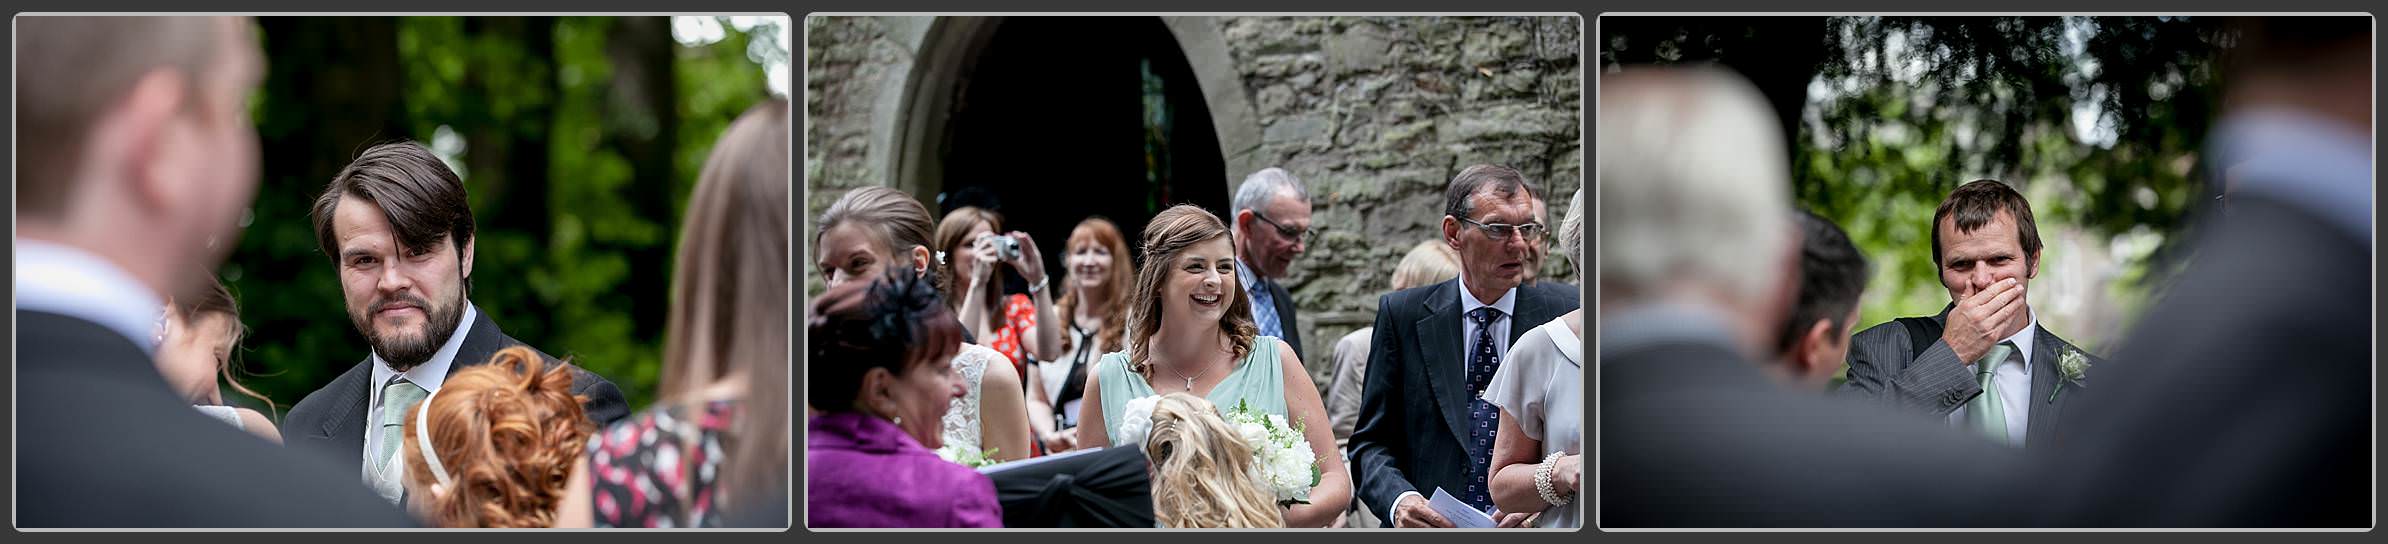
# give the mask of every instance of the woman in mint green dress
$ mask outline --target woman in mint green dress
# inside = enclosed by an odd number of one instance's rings
[[[1309,504],[1293,504],[1283,513],[1288,527],[1325,527],[1335,522],[1352,497],[1349,475],[1335,445],[1322,402],[1308,374],[1281,339],[1256,335],[1249,298],[1239,289],[1229,229],[1216,216],[1195,206],[1180,205],[1161,212],[1147,225],[1142,245],[1145,253],[1129,303],[1127,351],[1107,354],[1094,365],[1085,388],[1084,405],[1101,409],[1082,411],[1078,442],[1083,447],[1107,447],[1115,443],[1141,442],[1143,437],[1117,436],[1128,400],[1184,391],[1204,398],[1224,410],[1242,404],[1258,412],[1280,415],[1302,427],[1323,475],[1309,494]]]

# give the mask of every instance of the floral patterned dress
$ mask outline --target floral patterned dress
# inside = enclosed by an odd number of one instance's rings
[[[595,526],[599,527],[673,528],[678,527],[719,527],[722,523],[716,477],[720,476],[725,435],[730,432],[738,407],[735,401],[708,402],[692,420],[684,405],[650,409],[610,426],[588,443]]]
[[[1022,335],[1032,331],[1036,323],[1036,306],[1028,295],[1015,294],[1006,298],[1002,309],[1003,317],[1002,326],[994,331],[994,340],[986,345],[1005,355],[1014,366],[1016,375],[1025,377],[1027,360]]]

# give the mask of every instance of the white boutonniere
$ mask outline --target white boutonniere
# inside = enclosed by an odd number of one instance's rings
[[[2067,383],[2071,383],[2081,387],[2086,387],[2084,381],[2086,373],[2091,364],[2086,354],[2078,349],[2067,349],[2059,356],[2058,365],[2062,378],[2056,386],[2047,402],[2052,403],[2062,391]]]

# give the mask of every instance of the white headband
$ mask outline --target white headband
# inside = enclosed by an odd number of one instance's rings
[[[416,439],[427,465],[439,484],[443,488],[450,485],[450,478],[437,456],[429,436],[427,416],[432,400],[438,394],[439,390],[433,390],[424,400],[418,403]]]

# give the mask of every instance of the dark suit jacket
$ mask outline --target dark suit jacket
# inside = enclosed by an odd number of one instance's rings
[[[2069,438],[2044,456],[2028,490],[2039,494],[2029,502],[2047,507],[2046,523],[2059,526],[2184,527],[2368,527],[2372,521],[2373,388],[2371,243],[2282,205],[2255,196],[2234,195],[2219,229],[2193,243],[2194,259],[2121,343],[2111,373],[2101,374],[2097,395],[2082,397]]]
[[[1603,354],[1598,381],[1600,415],[1597,476],[1600,527],[1926,527],[2011,526],[2013,517],[1982,510],[2016,466],[2018,452],[1938,423],[1884,410],[1861,400],[1783,389],[1754,363],[1728,347],[1711,343],[1655,342],[1643,348]]]
[[[1865,330],[1854,336],[1848,356],[1847,382],[1841,387],[1841,393],[1888,401],[1913,412],[1944,418],[1983,392],[1971,367],[1961,363],[1945,341],[1936,341],[1919,357],[1914,356],[1913,341],[1906,325],[1895,320]],[[2066,425],[2066,409],[2074,400],[2091,394],[2089,385],[2103,359],[2087,353],[2044,328],[2035,326],[2031,363],[2031,390],[2024,448],[2033,448],[2053,443]],[[2064,379],[2059,363],[2061,353],[2081,350],[2091,364],[2082,381],[2060,384]],[[1948,308],[1930,319],[1945,324]]]
[[[1313,367],[1304,355],[1295,304],[1288,290],[1274,280],[1263,280],[1268,289],[1281,324],[1282,337],[1292,348],[1297,360],[1304,362],[1306,367]]]
[[[412,524],[401,512],[360,485],[356,469],[291,452],[199,413],[169,390],[148,355],[126,338],[98,324],[58,314],[18,310],[18,381],[16,458],[16,525],[29,528],[218,527],[255,528],[341,527],[404,527]]]
[[[1459,279],[1391,293],[1381,297],[1363,391],[1359,423],[1349,441],[1357,494],[1374,512],[1389,512],[1399,496],[1414,490],[1429,496],[1438,487],[1456,494],[1468,484],[1467,468],[1471,459],[1465,437],[1472,394],[1468,391],[1461,356],[1464,344]],[[1510,345],[1529,330],[1580,307],[1580,294],[1572,286],[1540,282],[1519,287],[1507,341]],[[1392,525],[1392,516],[1382,516],[1387,527]]]
[[[320,389],[308,395],[290,410],[282,428],[288,446],[324,453],[336,460],[361,466],[371,388],[380,386],[371,382],[373,360],[368,357]],[[595,374],[574,366],[573,394],[585,397],[586,416],[601,428],[625,417],[629,412],[625,399],[613,383]],[[504,348],[526,344],[504,334],[487,312],[479,312],[449,369],[449,376],[461,369],[488,363],[492,356]],[[558,361],[542,351],[541,356],[551,363]]]

